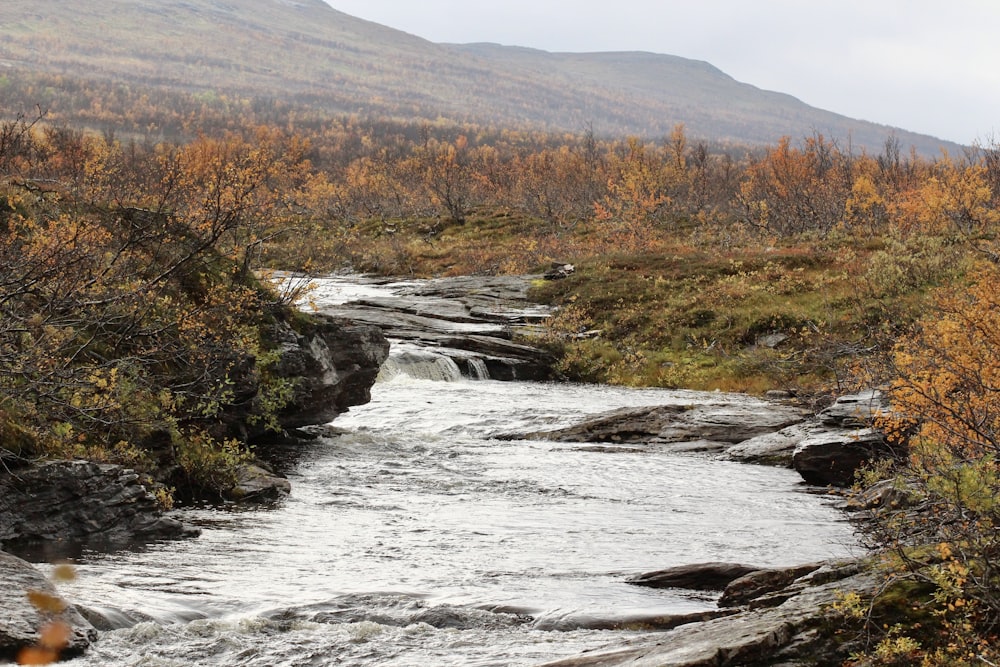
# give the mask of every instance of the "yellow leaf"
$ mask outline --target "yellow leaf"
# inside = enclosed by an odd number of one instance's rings
[[[65,610],[66,606],[65,602],[57,596],[43,591],[32,590],[27,593],[28,599],[33,606],[40,611],[51,613],[60,613]]]
[[[58,658],[58,654],[50,649],[35,647],[23,648],[18,654],[17,659],[17,664],[22,665],[46,665],[54,663]]]

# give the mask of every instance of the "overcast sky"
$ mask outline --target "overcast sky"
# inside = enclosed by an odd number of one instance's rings
[[[492,42],[557,51],[643,50],[707,61],[740,81],[794,96],[811,105],[857,118],[890,125],[966,144],[1000,139],[1000,0],[556,0],[326,0],[336,9],[438,42]]]

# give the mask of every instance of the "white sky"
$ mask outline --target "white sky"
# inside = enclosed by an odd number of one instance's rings
[[[1000,0],[612,0],[326,0],[336,9],[438,42],[492,42],[557,51],[644,50],[707,61],[741,82],[793,95],[812,106],[965,144],[1000,139]]]

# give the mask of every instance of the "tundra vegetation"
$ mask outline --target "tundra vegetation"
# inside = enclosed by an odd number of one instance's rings
[[[990,665],[998,663],[1000,478],[997,437],[1000,330],[996,233],[1000,215],[1000,149],[990,144],[931,159],[907,151],[890,137],[879,153],[857,152],[817,135],[757,148],[691,141],[681,126],[660,140],[547,134],[525,129],[297,113],[276,103],[121,89],[70,88],[73,111],[10,117],[0,128],[0,439],[4,457],[79,457],[122,462],[151,473],[168,461],[190,485],[216,488],[250,453],[220,427],[227,412],[251,399],[240,392],[250,376],[261,388],[250,417],[269,424],[289,393],[288,383],[268,376],[275,359],[264,324],[289,308],[291,295],[275,293],[261,276],[268,268],[313,272],[345,268],[394,275],[541,273],[554,262],[574,264],[576,271],[564,280],[537,282],[535,297],[558,308],[543,336],[567,380],[757,392],[776,388],[818,403],[834,393],[865,386],[887,387],[897,409],[881,424],[906,454],[872,467],[860,484],[892,483],[909,500],[875,509],[864,530],[881,555],[886,591],[874,600],[847,599],[842,606],[844,627],[866,630],[869,643],[854,664]],[[57,87],[49,80],[3,77],[8,104],[30,105]]]

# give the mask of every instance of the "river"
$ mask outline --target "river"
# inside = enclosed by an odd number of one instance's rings
[[[706,456],[654,451],[614,453],[544,441],[500,441],[496,433],[556,428],[616,407],[753,399],[728,395],[557,384],[461,379],[445,374],[415,378],[398,369],[374,385],[372,402],[340,417],[315,440],[289,453],[286,471],[293,493],[275,506],[237,509],[193,508],[181,510],[181,518],[203,529],[199,538],[153,544],[117,553],[85,552],[77,561],[77,581],[59,585],[64,596],[128,627],[103,632],[89,654],[67,665],[236,665],[245,666],[364,665],[532,665],[625,640],[635,632],[590,629],[612,620],[713,609],[712,594],[640,588],[623,583],[632,574],[692,562],[733,561],[763,566],[791,565],[853,553],[855,542],[849,525],[825,496],[809,492],[791,470],[737,464]]]

